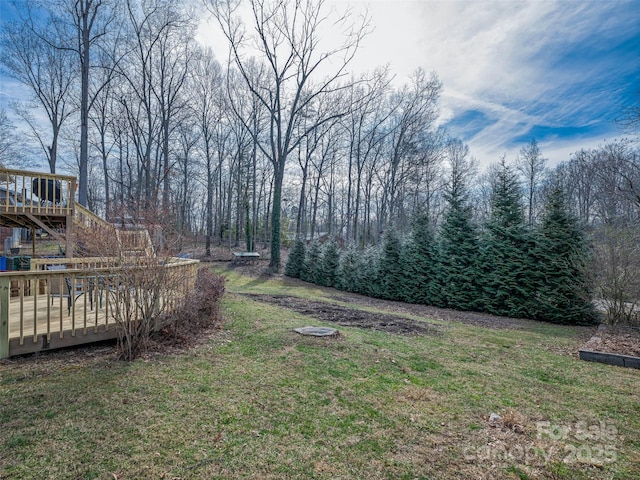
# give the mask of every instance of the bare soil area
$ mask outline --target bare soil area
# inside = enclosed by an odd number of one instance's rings
[[[337,325],[369,329],[402,335],[431,335],[439,333],[446,327],[439,324],[430,323],[427,319],[459,322],[492,329],[520,329],[538,322],[530,320],[495,316],[474,312],[462,312],[421,305],[415,305],[370,298],[354,294],[342,293],[332,298],[341,303],[353,303],[382,310],[388,310],[390,314],[364,311],[322,301],[309,300],[290,296],[246,294],[246,296],[261,302],[273,304],[325,321],[331,322]],[[575,328],[577,337],[583,340],[582,349],[605,353],[611,353],[634,356],[640,356],[640,329],[636,327],[625,327],[621,326],[601,328],[580,326]],[[400,316],[408,314],[425,318],[424,321]],[[564,353],[576,355],[577,351]]]
[[[324,302],[308,300],[290,296],[246,294],[246,296],[261,302],[273,304],[295,311],[302,314],[311,316],[323,321],[328,321],[341,326],[357,327],[402,335],[419,335],[434,334],[440,332],[443,327],[439,325],[390,314],[362,311]]]

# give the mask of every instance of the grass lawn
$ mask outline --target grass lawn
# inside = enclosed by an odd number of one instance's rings
[[[336,292],[283,279],[250,278],[226,270],[228,281],[223,311],[228,320],[223,329],[198,348],[177,356],[154,356],[130,363],[118,362],[105,346],[0,362],[0,479],[201,479],[226,478],[284,479],[291,478],[346,479],[561,478],[640,479],[640,371],[578,361],[576,351],[584,339],[585,329],[529,322],[519,329],[491,329],[459,323],[441,323],[440,332],[422,336],[402,336],[362,329],[341,327],[338,339],[305,338],[291,331],[295,327],[309,325],[333,326],[293,311],[247,299],[242,293],[290,295],[325,301]],[[503,417],[493,427],[487,419],[492,412]],[[366,308],[350,302],[350,308]]]

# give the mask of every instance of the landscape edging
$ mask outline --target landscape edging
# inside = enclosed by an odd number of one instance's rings
[[[617,366],[640,369],[640,357],[619,354],[598,352],[589,350],[579,349],[579,359],[586,361],[597,362]],[[598,328],[599,331],[603,331],[606,329],[606,325],[602,324]],[[591,340],[598,339],[595,335]]]

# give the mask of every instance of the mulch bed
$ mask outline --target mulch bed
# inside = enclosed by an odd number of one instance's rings
[[[610,353],[640,357],[640,328],[627,326],[611,326],[607,325],[599,328],[592,338],[582,347],[582,349],[601,353]]]

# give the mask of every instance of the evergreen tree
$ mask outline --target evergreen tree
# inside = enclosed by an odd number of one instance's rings
[[[561,188],[554,188],[548,196],[543,213],[542,224],[539,226],[535,254],[539,262],[537,266],[537,292],[535,299],[538,305],[535,314],[536,318],[556,323],[571,324],[592,324],[598,321],[592,301],[592,290],[589,280],[586,264],[590,256],[589,245],[575,218],[571,215],[565,201]]]
[[[406,302],[433,305],[438,305],[442,302],[439,296],[440,290],[438,286],[438,279],[439,270],[437,250],[428,216],[424,213],[418,213],[413,222],[411,239],[405,247],[402,262],[405,274],[405,287],[402,298]]]
[[[319,268],[320,252],[320,243],[315,239],[307,248],[305,257],[304,268],[302,269],[300,278],[305,281],[313,283],[317,283],[317,277]]]
[[[358,292],[359,290],[357,270],[358,262],[358,253],[356,249],[350,246],[340,257],[339,267],[338,268],[336,282],[336,287],[341,290],[352,292]]]
[[[497,169],[493,180],[490,217],[485,226],[485,234],[482,239],[482,308],[492,314],[525,317],[528,313],[528,303],[533,293],[532,266],[527,249],[529,242],[525,222],[524,209],[521,203],[521,191],[517,174],[503,160]]]
[[[378,247],[371,247],[358,254],[355,271],[356,283],[357,288],[354,292],[374,297],[380,297],[380,274],[378,268],[380,256],[380,252]]]
[[[471,207],[463,202],[450,200],[450,204],[445,216],[441,232],[439,246],[440,267],[439,283],[441,291],[439,296],[443,306],[460,310],[478,310],[480,293],[479,280],[480,275],[478,259],[479,244],[475,227],[472,222],[472,216]]]
[[[337,279],[338,268],[340,260],[340,256],[336,242],[332,240],[325,244],[322,250],[319,266],[316,277],[317,283],[323,286],[332,287],[336,285]]]
[[[447,205],[441,230],[439,242],[439,256],[440,260],[439,281],[441,306],[462,310],[473,310],[478,308],[478,302],[480,291],[478,284],[480,274],[478,260],[478,238],[475,226],[472,221],[472,212],[468,197],[468,188],[467,184],[473,172],[473,164],[466,159],[468,148],[462,148],[455,142],[450,155],[451,172],[444,196]]]
[[[383,248],[379,260],[379,265],[378,272],[380,277],[378,297],[391,300],[398,300],[402,298],[405,287],[405,277],[401,261],[402,255],[402,246],[400,241],[392,229],[388,229],[384,238]]]
[[[285,275],[294,278],[300,278],[305,267],[305,243],[302,239],[297,239],[294,244],[289,254],[286,266],[285,267]]]

